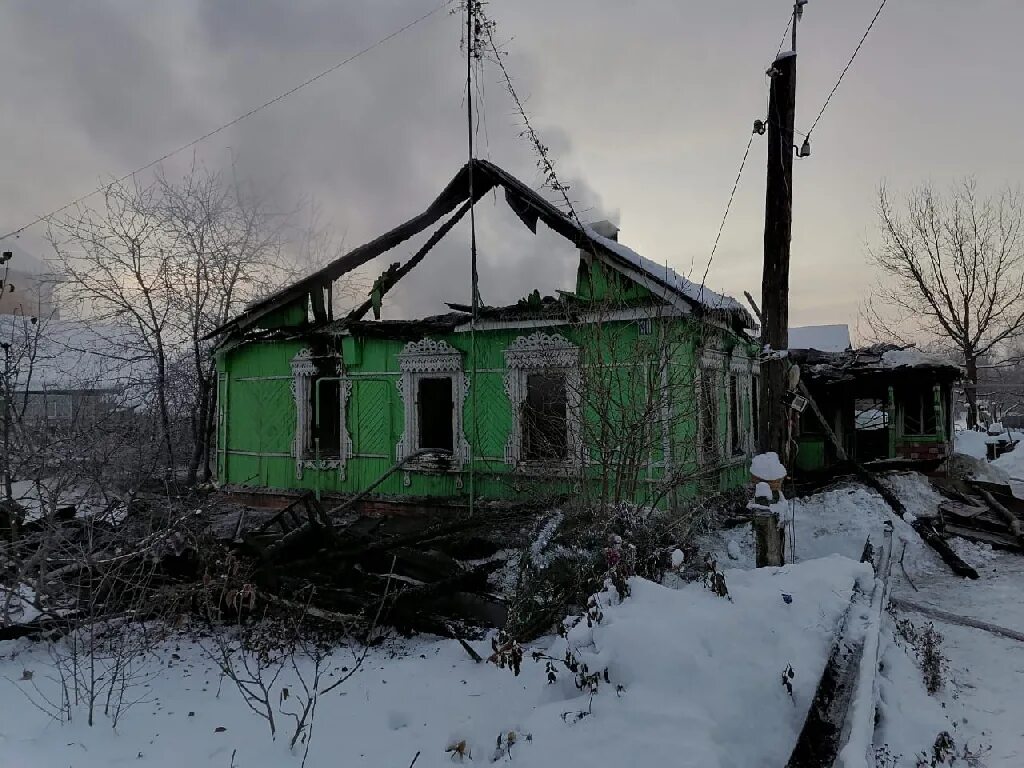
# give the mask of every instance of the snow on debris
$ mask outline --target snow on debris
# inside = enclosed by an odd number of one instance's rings
[[[915,472],[889,473],[882,477],[882,481],[892,489],[901,500],[908,511],[916,518],[932,518],[938,515],[938,505],[945,499],[931,484],[925,475]]]
[[[780,461],[777,453],[773,452],[769,452],[754,456],[752,460],[750,470],[752,475],[764,481],[775,481],[785,479],[787,471]]]
[[[493,758],[523,768],[585,768],[639,764],[710,768],[784,764],[799,733],[830,648],[833,632],[858,579],[870,578],[870,568],[845,558],[833,557],[810,563],[752,571],[725,570],[731,601],[716,596],[696,582],[675,590],[636,578],[630,581],[632,595],[620,603],[612,594],[602,593],[603,620],[591,627],[579,622],[564,638],[547,639],[526,652],[519,677],[492,664],[475,664],[455,640],[421,639],[373,649],[360,671],[337,691],[319,700],[307,765],[406,766],[418,752],[417,768],[447,768],[458,763],[446,749],[464,740],[469,765],[489,765]],[[129,763],[161,768],[183,765],[221,767],[232,764],[253,768],[298,765],[303,747],[290,754],[286,737],[272,741],[264,723],[245,706],[228,680],[219,685],[217,670],[195,644],[178,637],[141,663],[152,667],[144,700],[125,714],[116,733],[103,718],[91,729],[83,716],[60,726],[26,701],[36,685],[59,700],[58,681],[45,645],[0,643],[0,657],[18,649],[17,657],[0,658],[0,676],[13,681],[0,688],[0,748],[4,764],[92,768]],[[545,662],[531,659],[533,649],[560,660],[569,648],[593,671],[609,670],[594,696],[577,690],[572,675],[556,660],[557,680],[548,685]],[[779,679],[789,664],[794,671],[792,700]],[[496,746],[497,737],[515,733],[510,757]],[[279,684],[301,691],[290,668]],[[351,663],[351,653],[341,649],[333,664]],[[477,641],[476,649],[487,656],[487,642]]]
[[[788,328],[789,349],[812,349],[824,352],[843,352],[852,348],[851,339],[848,325],[842,324],[795,327]]]
[[[629,263],[639,268],[644,272],[658,279],[683,296],[709,309],[739,312],[749,316],[746,307],[734,298],[718,293],[700,284],[694,283],[666,265],[661,265],[641,255],[615,240],[602,236],[592,226],[584,225],[584,231],[588,236]]]

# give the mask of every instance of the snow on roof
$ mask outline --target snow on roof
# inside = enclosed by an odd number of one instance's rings
[[[137,335],[128,327],[87,323],[75,320],[41,320],[35,325],[23,316],[4,315],[0,317],[0,340],[11,345],[16,387],[30,391],[59,390],[117,389],[148,378],[147,366],[140,359]]]
[[[890,368],[938,366],[949,366],[953,365],[949,359],[937,354],[924,352],[914,347],[909,347],[904,349],[894,349],[883,352],[881,362],[883,367]]]
[[[617,241],[603,236],[591,226],[585,224],[584,228],[587,235],[626,261],[637,267],[646,274],[660,281],[685,298],[708,309],[741,313],[751,320],[745,306],[733,298],[716,292],[703,285],[695,283],[679,274],[666,265],[661,265],[641,255]]]
[[[813,349],[825,352],[842,352],[850,349],[852,345],[848,325],[842,324],[831,324],[814,326],[792,327],[788,329],[790,349]]]

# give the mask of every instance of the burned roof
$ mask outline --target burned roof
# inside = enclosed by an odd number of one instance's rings
[[[508,204],[524,224],[534,233],[539,220],[578,247],[588,251],[608,265],[667,301],[680,304],[691,311],[720,316],[739,329],[756,327],[752,317],[735,299],[717,294],[688,280],[665,266],[660,266],[566,215],[535,191],[499,167],[485,160],[474,159],[463,166],[426,210],[379,237],[354,249],[308,276],[250,305],[240,314],[215,330],[208,337],[244,332],[269,314],[298,303],[313,307],[314,325],[321,326],[331,321],[330,292],[334,281],[425,230],[448,216],[418,252],[404,264],[393,264],[378,280],[380,296],[416,266],[433,246],[443,238],[474,203],[494,188],[502,186]],[[371,307],[368,300],[349,316],[353,321],[361,318]]]
[[[893,344],[877,344],[872,346],[840,352],[823,352],[815,349],[801,350],[789,350],[789,357],[801,366],[803,377],[824,383],[855,380],[859,378],[916,372],[929,373],[938,378],[951,381],[960,377],[962,373],[960,366],[939,355],[924,352],[912,346],[901,347]]]

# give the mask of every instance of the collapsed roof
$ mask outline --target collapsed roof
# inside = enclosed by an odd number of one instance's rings
[[[442,239],[475,202],[496,187],[504,188],[506,201],[523,223],[535,234],[538,219],[579,248],[587,250],[604,263],[651,291],[656,296],[687,311],[718,316],[737,330],[756,327],[752,317],[737,300],[716,293],[683,277],[668,267],[659,265],[587,226],[581,226],[529,187],[499,167],[485,160],[475,159],[463,166],[425,211],[373,240],[356,248],[304,278],[248,306],[242,313],[209,334],[207,338],[244,332],[254,327],[270,314],[289,306],[312,307],[315,326],[331,322],[331,287],[337,279],[422,232],[455,211],[431,236],[423,247],[402,266],[394,266],[381,276],[380,289],[384,293],[421,261],[428,251]],[[371,308],[369,300],[348,315],[352,321],[358,320]]]
[[[961,378],[961,368],[942,356],[924,352],[914,347],[902,347],[891,344],[877,344],[870,347],[839,352],[825,352],[813,349],[801,350],[789,349],[789,357],[801,366],[803,377],[826,384],[900,373],[928,373],[936,378],[951,381]]]

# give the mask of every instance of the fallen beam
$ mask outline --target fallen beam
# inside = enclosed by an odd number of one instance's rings
[[[1024,643],[1024,632],[1013,630],[986,622],[961,616],[928,606],[915,603],[899,598],[892,598],[890,602],[893,606],[902,610],[914,612],[952,624],[978,629],[1000,636],[1019,641]]]
[[[874,679],[878,668],[879,636],[883,612],[888,601],[889,577],[892,561],[892,526],[887,526],[875,571],[876,575],[870,593],[856,585],[851,600],[837,628],[831,652],[817,687],[805,721],[786,768],[830,768],[834,765],[853,766],[868,766],[867,755],[859,754],[860,745],[870,745],[875,719]],[[869,544],[865,546],[865,557],[870,557],[873,549]]]
[[[1006,524],[1011,535],[1015,537],[1019,544],[1024,545],[1024,535],[1022,532],[1021,523],[1013,513],[996,499],[988,490],[979,486],[975,486],[976,490],[980,493],[990,508],[999,514]]]

